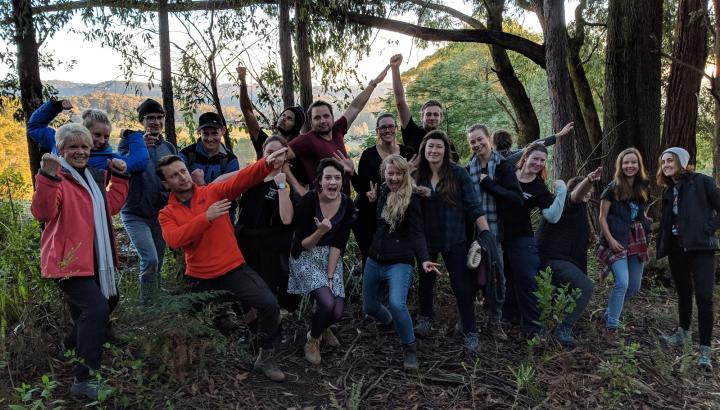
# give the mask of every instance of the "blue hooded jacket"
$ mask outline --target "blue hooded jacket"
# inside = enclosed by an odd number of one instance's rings
[[[106,170],[108,160],[114,158],[120,159],[126,162],[128,173],[134,173],[143,172],[146,168],[149,157],[142,133],[138,135],[133,134],[132,138],[128,140],[129,149],[125,155],[113,151],[108,144],[104,149],[100,150],[91,149],[90,157],[88,161],[88,165],[93,168],[101,170]],[[56,155],[59,155],[56,148],[55,130],[48,125],[62,112],[62,102],[52,100],[45,103],[33,112],[27,124],[27,132],[31,139],[40,145],[40,149],[44,152],[50,152]]]

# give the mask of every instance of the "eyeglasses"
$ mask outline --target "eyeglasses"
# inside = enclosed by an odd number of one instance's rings
[[[378,127],[376,128],[380,131],[382,131],[392,130],[396,129],[396,127],[395,125],[387,125]]]
[[[150,121],[160,121],[164,119],[164,115],[160,115],[158,116],[145,116],[145,120]]]

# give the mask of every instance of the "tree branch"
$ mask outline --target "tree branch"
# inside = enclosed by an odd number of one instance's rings
[[[458,30],[449,30],[429,28],[399,21],[385,18],[350,12],[346,15],[350,22],[406,35],[428,41],[443,41],[470,42],[492,44],[517,52],[544,68],[545,68],[545,55],[544,46],[522,37],[507,33],[493,30],[464,29]]]
[[[459,20],[476,29],[485,30],[486,28],[484,24],[480,21],[451,7],[440,4],[434,3],[428,0],[405,0],[405,2],[414,4],[431,9],[437,11],[443,12]]]

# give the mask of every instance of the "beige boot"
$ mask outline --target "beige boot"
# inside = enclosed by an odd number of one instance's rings
[[[310,333],[308,333],[307,338],[308,338],[304,348],[305,357],[311,364],[318,365],[321,363],[320,346],[320,339],[317,339],[310,336]]]
[[[330,328],[328,326],[322,333],[320,338],[322,342],[326,343],[327,345],[332,347],[336,347],[340,346],[340,342],[339,341]]]
[[[279,369],[275,360],[274,349],[265,349],[261,348],[259,354],[253,367],[255,371],[261,372],[268,378],[273,381],[280,382],[285,380],[285,374]]]

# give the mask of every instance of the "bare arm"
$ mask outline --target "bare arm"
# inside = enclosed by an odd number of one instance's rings
[[[294,211],[292,203],[290,199],[289,193],[289,189],[278,189],[279,213],[281,219],[284,225],[288,225],[292,222],[294,215]],[[280,172],[273,178],[276,184],[286,183],[286,176],[284,173]]]
[[[619,251],[623,249],[622,245],[619,244],[612,235],[610,231],[609,226],[607,222],[607,217],[611,204],[611,202],[607,200],[601,200],[600,207],[599,222],[602,234],[608,243],[609,247],[614,251]]]
[[[399,114],[401,127],[405,128],[406,127],[411,118],[411,112],[405,98],[404,88],[402,82],[400,74],[400,65],[402,62],[402,54],[397,54],[392,57],[390,61],[392,76],[393,91],[397,110]]]
[[[253,107],[248,94],[246,80],[246,68],[238,66],[237,69],[240,86],[240,108],[246,123],[248,131],[252,140],[257,140],[260,131],[260,127],[256,117],[253,111]]]
[[[347,121],[349,127],[356,118],[358,114],[362,111],[376,87],[385,77],[390,66],[384,68],[384,69],[375,79],[371,80],[369,86],[364,89],[350,104],[350,105],[343,114]]]
[[[576,204],[582,202],[583,199],[592,188],[593,182],[597,181],[601,177],[602,167],[598,167],[598,168],[586,176],[573,190],[570,195],[571,202]]]
[[[330,251],[328,259],[328,265],[326,273],[327,278],[329,279],[334,277],[336,267],[337,263],[341,256],[341,250],[334,247],[330,247]]]
[[[482,215],[476,219],[475,224],[477,228],[480,232],[485,231],[490,229],[485,215]]]

